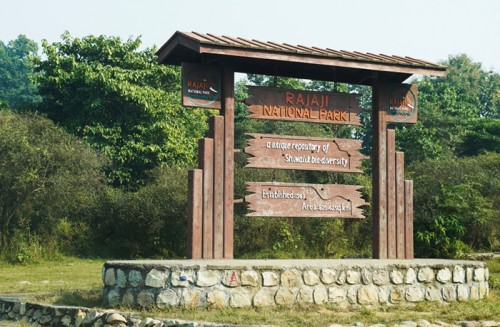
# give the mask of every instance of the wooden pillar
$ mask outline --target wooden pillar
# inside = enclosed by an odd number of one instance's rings
[[[224,198],[224,129],[224,116],[212,116],[210,119],[210,135],[213,139],[214,143],[213,186],[213,259],[220,259],[224,257],[223,249],[224,239],[224,222],[223,218]]]
[[[233,259],[233,245],[234,219],[233,215],[234,201],[234,114],[234,69],[226,63],[222,66],[222,113],[224,117],[224,204],[223,212],[224,222],[224,242],[223,257],[229,259]]]
[[[372,175],[373,207],[373,230],[372,257],[378,259],[386,259],[388,255],[387,246],[387,150],[387,133],[386,112],[384,108],[387,91],[387,85],[377,80],[373,86],[372,91],[372,124],[373,128],[372,141],[372,164],[373,168]]]
[[[188,189],[190,193],[188,197],[188,250],[187,257],[191,259],[202,259],[202,230],[203,208],[203,198],[202,194],[203,184],[203,171],[200,169],[193,169],[188,172]]]
[[[406,180],[405,183],[405,243],[405,255],[406,259],[414,259],[414,250],[413,227],[413,180]]]
[[[213,139],[209,138],[204,138],[199,140],[199,153],[198,158],[199,162],[199,166],[203,171],[203,222],[202,231],[203,236],[202,257],[206,259],[213,258]]]
[[[387,258],[392,259],[397,258],[397,247],[396,240],[397,242],[396,219],[396,165],[395,142],[395,130],[389,128],[387,131],[387,224],[388,228],[387,239],[387,243],[388,251]]]
[[[406,257],[405,252],[405,243],[406,239],[405,234],[405,197],[404,164],[404,153],[397,151],[396,154],[396,215],[397,244],[397,258],[402,259]]]

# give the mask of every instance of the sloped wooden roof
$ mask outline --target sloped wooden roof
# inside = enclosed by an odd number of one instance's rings
[[[273,42],[265,42],[253,39],[252,40],[239,37],[219,36],[194,32],[176,32],[157,52],[158,62],[162,64],[179,65],[183,62],[214,63],[223,61],[233,66],[236,72],[294,77],[370,85],[377,78],[381,78],[391,82],[402,82],[412,75],[417,74],[431,76],[446,76],[446,67],[426,61],[406,56],[401,56],[345,51],[299,45],[284,44]]]

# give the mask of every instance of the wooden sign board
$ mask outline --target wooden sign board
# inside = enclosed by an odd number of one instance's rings
[[[245,202],[249,203],[249,212],[246,216],[277,217],[313,217],[336,218],[365,218],[362,211],[361,206],[369,205],[362,198],[360,190],[362,186],[330,184],[332,185],[312,184],[299,184],[272,182],[268,183],[261,183],[247,182],[247,191],[252,194],[245,197]]]
[[[409,123],[413,124],[417,122],[418,100],[418,86],[415,84],[389,84],[388,96],[386,105],[387,113],[386,117],[388,123]]]
[[[221,71],[218,67],[202,64],[182,63],[182,106],[207,108],[212,109],[221,109]]]
[[[361,125],[359,115],[361,111],[357,98],[355,94],[332,92],[321,92],[274,88],[268,87],[248,86],[250,97],[245,100],[251,113],[248,118],[268,119],[273,120],[295,121],[319,123],[354,125]]]
[[[245,148],[245,153],[249,154],[253,156],[248,158],[248,162],[246,167],[255,168],[267,168],[288,169],[307,170],[363,173],[359,168],[362,159],[366,159],[360,152],[362,140],[358,140],[331,138],[333,139],[309,137],[288,136],[268,134],[246,134],[252,137],[249,141],[249,146]]]

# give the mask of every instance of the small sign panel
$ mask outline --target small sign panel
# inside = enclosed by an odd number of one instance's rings
[[[367,158],[359,153],[362,141],[358,140],[332,138],[332,139],[323,138],[292,136],[288,136],[269,134],[246,134],[252,137],[249,141],[249,146],[245,148],[245,153],[249,154],[253,157],[248,157],[248,163],[246,167],[255,168],[266,168],[289,169],[306,170],[363,173],[359,168],[362,160]]]
[[[361,110],[356,94],[332,92],[322,92],[252,86],[247,86],[250,97],[245,100],[251,114],[247,118],[267,119],[272,120],[295,121],[318,123],[354,125],[361,125],[359,115]]]
[[[312,217],[335,218],[364,218],[363,210],[359,207],[369,205],[362,198],[360,190],[363,186],[329,184],[331,185],[315,184],[299,184],[272,182],[268,183],[261,183],[247,182],[247,191],[251,194],[245,197],[250,212],[246,216],[273,217]]]
[[[182,63],[182,102],[183,106],[196,107],[214,109],[221,109],[221,71],[218,67],[209,65],[188,63]]]
[[[417,122],[418,98],[418,86],[415,84],[392,84],[388,86],[388,97],[386,106],[387,112],[386,118],[388,123],[409,123],[413,124]]]

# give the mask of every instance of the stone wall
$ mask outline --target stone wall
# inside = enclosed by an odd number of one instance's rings
[[[95,327],[118,326],[123,327],[127,326],[142,327],[237,327],[236,325],[220,324],[216,323],[188,321],[177,319],[154,318],[146,317],[138,314],[119,312],[112,310],[99,310],[81,307],[61,306],[24,302],[19,299],[0,297],[0,321],[5,320],[24,322],[30,325],[39,326],[56,326]]]
[[[155,306],[159,308],[176,307],[259,307],[281,305],[285,306],[329,303],[343,306],[402,305],[426,301],[447,302],[478,300],[488,297],[488,270],[484,262],[472,261],[434,260],[368,260],[200,260],[166,261],[109,261],[103,266],[104,300],[109,306],[148,307]]]

